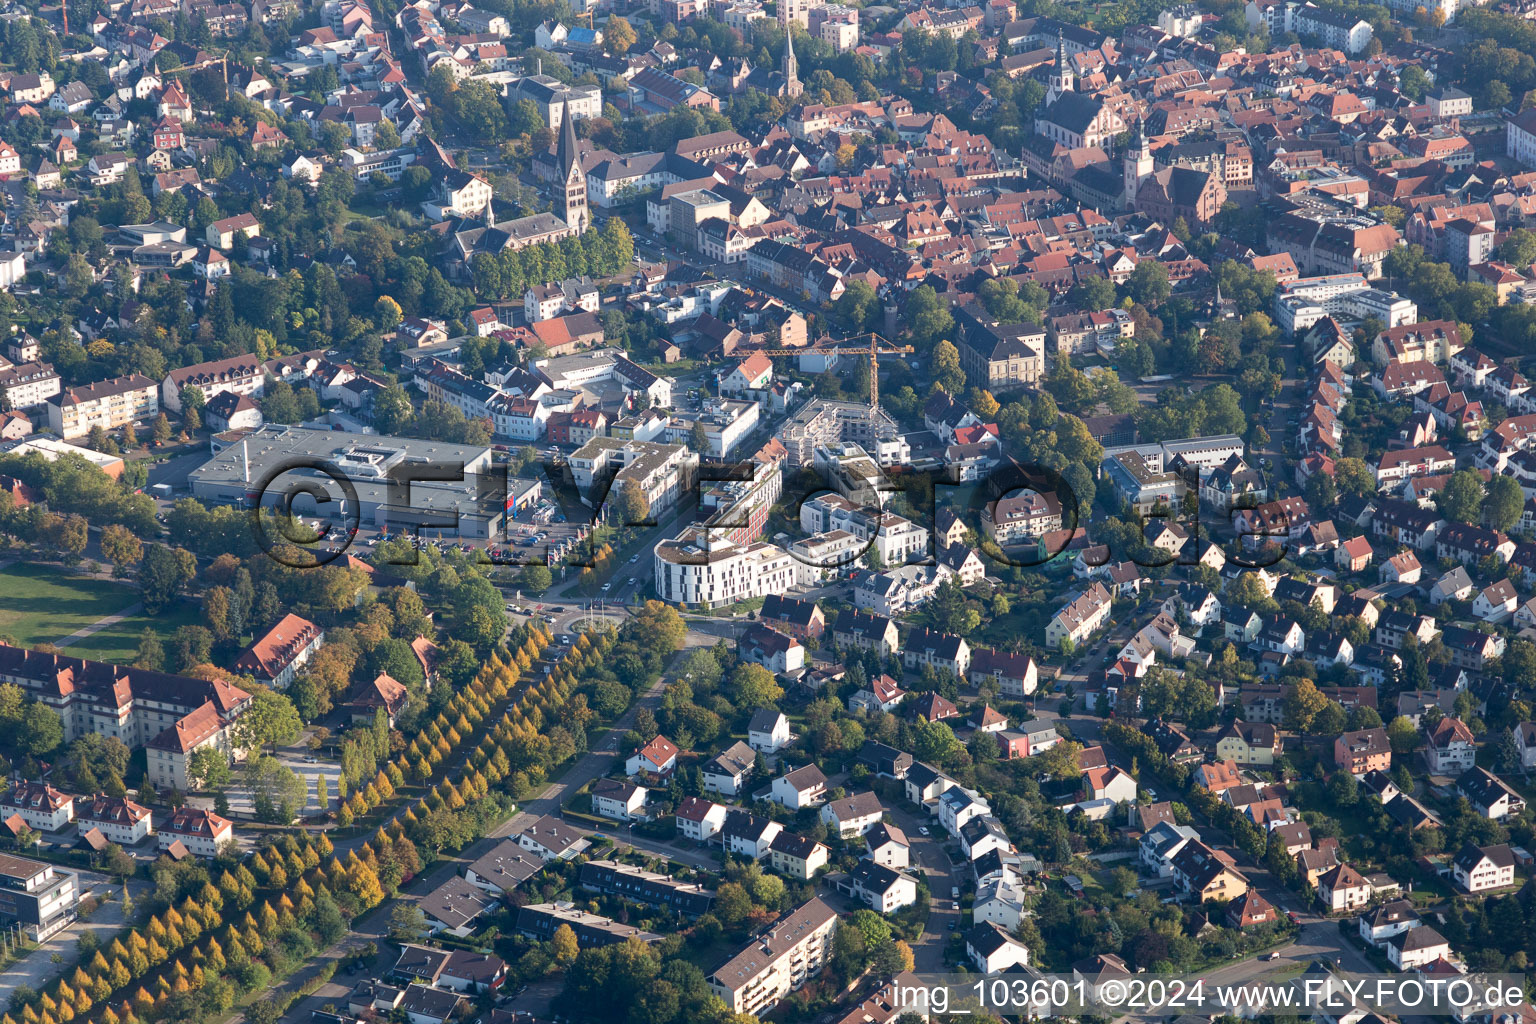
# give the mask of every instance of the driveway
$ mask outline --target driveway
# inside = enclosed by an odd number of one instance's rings
[[[78,921],[54,936],[26,956],[0,971],[0,992],[13,992],[23,984],[39,991],[52,980],[69,972],[77,962],[77,942],[86,932],[94,933],[106,943],[124,926],[123,907],[123,887],[114,878],[91,871],[79,871],[79,886],[82,891],[90,889],[102,902],[88,921]],[[137,902],[153,890],[148,881],[130,880],[129,892]],[[53,962],[53,956],[59,956],[60,962]]]
[[[929,916],[923,934],[913,946],[915,970],[920,973],[940,973],[946,970],[943,954],[951,933],[950,924],[957,931],[963,927],[964,918],[951,896],[952,887],[965,888],[970,880],[951,864],[943,846],[948,836],[927,813],[914,811],[904,802],[888,808],[889,817],[905,832],[910,842],[911,868],[924,872],[931,895]],[[922,835],[921,828],[927,828],[930,834]]]
[[[337,803],[341,771],[339,763],[298,749],[288,748],[278,750],[277,759],[304,781],[306,788],[306,803],[301,815],[317,815],[323,810],[318,803],[318,779],[324,778],[327,786],[328,806],[334,808]],[[243,766],[235,766],[233,781],[226,791],[229,807],[232,814],[249,818],[254,816],[254,805],[252,793],[245,783]]]

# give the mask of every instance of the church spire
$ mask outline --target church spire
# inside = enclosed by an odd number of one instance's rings
[[[793,50],[793,40],[792,23],[787,23],[785,27],[786,37],[786,46],[782,62],[782,74],[784,81],[784,89],[786,97],[793,98],[799,96],[803,91],[803,87],[797,76],[797,63]]]
[[[587,187],[585,172],[581,165],[578,142],[574,125],[574,118],[567,100],[562,106],[562,121],[557,147],[556,157],[561,176],[564,199],[564,220],[572,234],[579,235],[588,228]]]
[[[1047,102],[1053,102],[1062,95],[1074,91],[1074,73],[1071,68],[1065,49],[1063,34],[1058,32],[1055,69],[1050,77],[1050,85],[1047,95]]]
[[[574,120],[567,100],[562,105],[562,122],[557,147],[557,161],[562,177],[569,178],[572,167],[579,162],[579,149],[574,126]]]

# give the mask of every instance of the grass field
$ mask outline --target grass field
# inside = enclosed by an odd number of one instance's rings
[[[134,661],[143,631],[147,628],[154,628],[164,643],[181,625],[200,624],[200,615],[197,606],[189,602],[183,602],[156,615],[139,614],[126,618],[103,630],[70,645],[66,650],[71,656],[126,664]],[[130,604],[136,595],[130,594]]]
[[[19,644],[28,647],[43,643],[54,643],[80,629],[130,606],[138,599],[131,588],[116,583],[70,576],[55,567],[17,563],[0,571],[0,633],[14,637]]]

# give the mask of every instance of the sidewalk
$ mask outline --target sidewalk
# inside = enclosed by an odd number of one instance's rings
[[[120,622],[124,619],[139,614],[143,609],[142,602],[136,602],[117,613],[101,618],[94,623],[79,630],[55,642],[55,646],[62,648],[67,647],[74,643],[87,638]]]

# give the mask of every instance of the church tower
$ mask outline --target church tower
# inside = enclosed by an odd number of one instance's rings
[[[1124,191],[1124,203],[1127,208],[1134,208],[1135,199],[1141,185],[1153,173],[1154,165],[1149,142],[1142,123],[1139,119],[1133,135],[1123,155]]]
[[[585,173],[581,165],[573,115],[567,101],[562,108],[562,121],[557,148],[557,163],[561,173],[564,192],[564,221],[574,235],[580,235],[590,226],[589,219],[587,187]]]
[[[784,81],[784,93],[787,98],[795,98],[801,95],[804,88],[797,75],[797,62],[793,52],[792,32],[793,24],[791,23],[785,26],[786,38],[786,46],[782,62],[782,74]]]
[[[1055,67],[1050,77],[1050,82],[1046,100],[1050,104],[1063,94],[1073,92],[1075,87],[1075,76],[1067,57],[1064,46],[1064,39],[1059,32]]]

